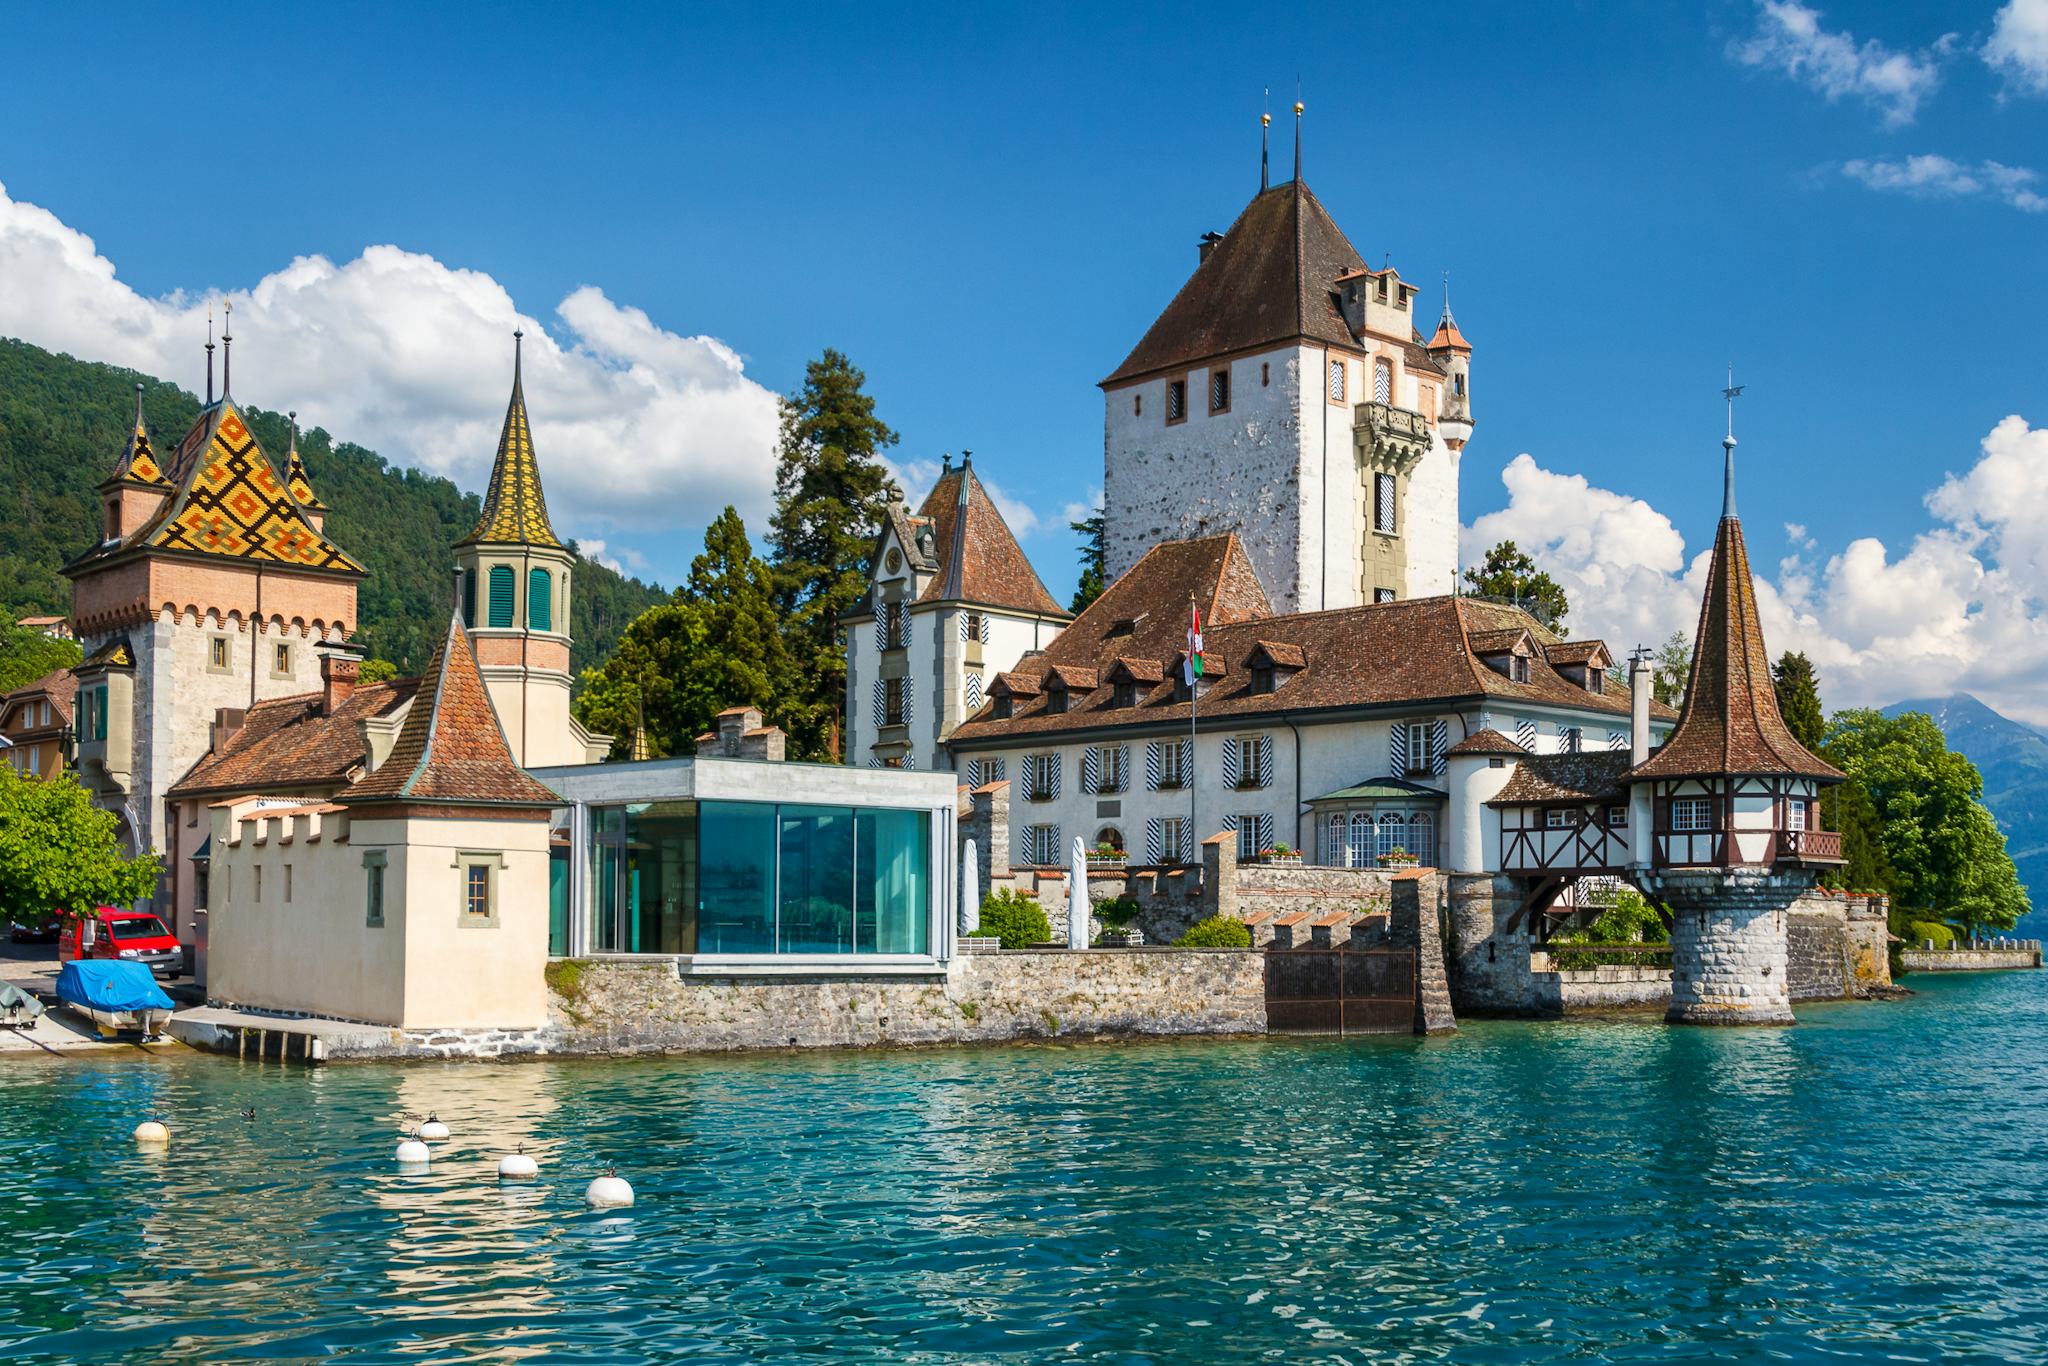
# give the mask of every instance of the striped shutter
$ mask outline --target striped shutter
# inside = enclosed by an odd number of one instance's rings
[[[914,752],[907,752],[901,757],[900,768],[907,770],[914,769],[916,766]]]
[[[902,723],[907,726],[913,721],[913,679],[906,675],[902,680],[901,690],[902,704]]]
[[[1261,851],[1273,847],[1274,818],[1269,814],[1262,814],[1254,817],[1255,841]]]
[[[1146,744],[1146,762],[1148,790],[1159,791],[1162,779],[1161,754],[1161,744],[1157,741],[1151,741]]]
[[[1448,723],[1446,719],[1438,719],[1430,730],[1428,769],[1434,775],[1440,776],[1445,772],[1446,764],[1445,754],[1449,746]]]
[[[984,761],[985,782],[996,782],[1006,780],[1006,758],[995,758]]]
[[[966,676],[966,710],[970,715],[979,710],[983,703],[981,674],[970,670]]]
[[[1120,793],[1127,791],[1129,787],[1130,771],[1130,745],[1117,746],[1118,762],[1114,791]]]
[[[867,768],[878,769],[881,767],[881,761],[879,757],[870,755],[866,762]]]
[[[1100,752],[1094,747],[1085,748],[1082,754],[1082,788],[1085,793],[1093,794],[1100,792]]]
[[[1408,767],[1408,728],[1406,724],[1397,722],[1392,725],[1390,732],[1389,755],[1389,765],[1390,775],[1398,777],[1406,774]]]
[[[1041,764],[1048,780],[1047,789],[1052,799],[1057,799],[1061,794],[1063,763],[1063,757],[1057,753],[1041,756]]]
[[[1164,837],[1164,821],[1159,818],[1150,818],[1146,823],[1147,855],[1147,863],[1159,864],[1165,861]]]
[[[1043,838],[1045,846],[1042,861],[1050,865],[1059,865],[1065,861],[1065,851],[1062,835],[1062,827],[1057,824],[1045,826]]]
[[[1272,737],[1267,736],[1259,738],[1255,751],[1258,765],[1257,772],[1257,785],[1262,788],[1270,786],[1273,778],[1273,756],[1274,746]]]
[[[1610,729],[1607,734],[1607,746],[1610,751],[1617,751],[1629,748],[1629,737],[1626,732]]]
[[[1538,725],[1533,719],[1521,718],[1515,722],[1515,738],[1518,744],[1533,753],[1536,751],[1538,736]]]
[[[878,678],[872,683],[873,723],[878,730],[887,722],[886,709],[886,690],[884,681]]]
[[[1223,783],[1226,788],[1235,788],[1240,780],[1241,766],[1238,740],[1234,737],[1226,737],[1223,742],[1222,761]]]
[[[961,613],[958,620],[958,637],[963,642],[969,640],[969,614]]]

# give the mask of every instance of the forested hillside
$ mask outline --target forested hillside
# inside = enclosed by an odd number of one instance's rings
[[[13,339],[0,339],[0,609],[16,615],[69,611],[69,585],[57,568],[92,542],[101,522],[94,485],[108,473],[126,438],[137,382],[144,384],[144,414],[159,449],[169,451],[189,427],[201,406],[194,394],[136,372],[55,354]],[[378,454],[315,429],[301,433],[301,452],[317,493],[330,509],[326,532],[371,571],[359,591],[360,634],[371,656],[392,660],[406,673],[423,667],[452,596],[452,543],[475,524],[480,500],[446,479],[391,466]],[[586,560],[577,569],[572,619],[573,665],[578,672],[607,659],[624,628],[644,609],[665,597],[661,589]],[[281,413],[244,409],[272,461],[280,461],[287,445],[287,421]]]

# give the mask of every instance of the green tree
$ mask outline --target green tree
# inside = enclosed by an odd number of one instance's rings
[[[1930,911],[1963,927],[1966,932],[2012,926],[2030,907],[2002,835],[1982,800],[1982,779],[1967,757],[1949,750],[1941,731],[1924,712],[1888,717],[1874,710],[1850,710],[1835,715],[1823,752],[1863,788],[1881,823],[1879,843],[1893,873],[1892,886],[1903,907]]]
[[[713,727],[717,713],[730,706],[750,704],[789,733],[793,758],[823,757],[831,718],[808,699],[774,605],[770,567],[754,555],[739,514],[728,506],[706,531],[705,550],[694,559],[688,581],[665,603],[648,610],[628,626],[610,660],[585,674],[576,714],[588,727],[616,736],[615,753],[626,752],[636,725],[644,719],[650,744],[657,754],[691,753],[695,737]]]
[[[1781,714],[1795,738],[1809,750],[1818,753],[1826,735],[1826,722],[1813,665],[1805,653],[1786,651],[1773,667],[1773,680],[1777,703]]]
[[[1866,789],[1855,777],[1823,790],[1821,798],[1821,826],[1842,834],[1844,866],[1823,876],[1824,884],[1840,889],[1896,895],[1896,877],[1885,851],[1882,820]]]
[[[82,658],[80,647],[74,641],[52,638],[35,629],[20,626],[4,609],[0,609],[0,694],[26,686],[56,669],[74,667]]]
[[[0,764],[0,918],[27,921],[54,910],[76,915],[100,905],[126,906],[152,893],[161,867],[155,854],[126,859],[120,852],[114,814],[93,808],[88,791],[68,774],[33,780],[17,775],[11,765]]]
[[[398,666],[391,660],[380,658],[372,658],[364,661],[359,668],[359,683],[365,685],[389,681],[399,676]]]
[[[1099,597],[1106,588],[1105,517],[1100,509],[1087,518],[1070,524],[1071,530],[1081,536],[1080,562],[1081,572],[1077,586],[1069,609],[1078,615]]]
[[[1570,606],[1563,588],[1511,540],[1504,540],[1490,549],[1478,567],[1465,569],[1464,578],[1474,594],[1516,603],[1559,636],[1569,635],[1566,620]]]
[[[841,353],[829,348],[807,367],[802,391],[781,401],[781,431],[776,474],[777,503],[770,528],[774,597],[796,656],[802,661],[805,702],[836,718],[844,702],[845,658],[838,619],[866,590],[868,557],[885,512],[891,481],[879,453],[898,442],[897,434],[876,416],[874,398],[864,391],[865,375]]]
[[[1657,650],[1652,660],[1652,689],[1655,700],[1674,707],[1681,706],[1689,686],[1691,667],[1691,646],[1685,633],[1675,631]]]

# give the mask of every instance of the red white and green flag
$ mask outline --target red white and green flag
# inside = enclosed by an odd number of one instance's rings
[[[1203,636],[1201,616],[1197,604],[1190,602],[1190,618],[1184,667],[1184,675],[1187,686],[1193,688],[1196,681],[1203,674]]]

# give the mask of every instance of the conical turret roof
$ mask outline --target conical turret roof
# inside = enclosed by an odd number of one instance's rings
[[[307,510],[322,512],[328,510],[314,492],[308,478],[298,446],[298,430],[295,418],[292,422],[289,448],[286,457],[283,478],[287,490],[298,505]]]
[[[143,385],[137,384],[135,394],[135,413],[129,436],[105,483],[125,482],[140,483],[162,488],[171,485],[157,460],[142,413]]]
[[[524,397],[519,353],[516,348],[512,392],[480,518],[475,528],[456,545],[460,546],[484,543],[521,544],[560,547],[561,543],[551,528],[538,469]]]

